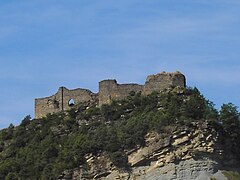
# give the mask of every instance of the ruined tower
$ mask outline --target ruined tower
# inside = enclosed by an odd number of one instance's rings
[[[143,85],[133,84],[118,84],[116,80],[104,80],[100,82],[99,83],[99,104],[100,106],[104,104],[109,104],[113,101],[111,100],[118,100],[126,98],[132,91],[134,92],[138,92],[143,90]]]
[[[48,114],[54,113],[71,109],[73,107],[77,104],[84,102],[98,101],[98,105],[100,106],[104,104],[110,104],[114,100],[120,100],[125,98],[132,92],[142,92],[143,95],[148,95],[155,91],[161,91],[165,89],[179,87],[186,87],[186,78],[181,72],[177,71],[178,72],[168,73],[164,72],[154,75],[148,76],[144,85],[134,84],[118,84],[115,79],[111,80],[104,80],[99,83],[99,93],[96,94],[91,92],[90,90],[78,88],[79,89],[70,90],[64,87],[60,87],[56,94],[49,97],[35,99],[35,118],[39,118],[44,117]]]

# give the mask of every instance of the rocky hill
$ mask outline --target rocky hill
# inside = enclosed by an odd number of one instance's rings
[[[214,108],[213,103],[205,99],[203,95],[195,88],[175,88],[143,96],[139,93],[130,93],[126,99],[114,101],[110,104],[98,107],[97,102],[81,103],[71,110],[50,115],[46,117],[32,120],[29,116],[23,119],[21,124],[16,127],[12,125],[0,132],[0,179],[95,179],[106,179],[113,180],[117,179],[130,180],[150,179],[154,180],[161,179],[174,179],[178,180],[195,179],[240,179],[239,173],[240,167],[240,132],[239,113],[233,104],[224,104],[219,112]]]
[[[118,179],[129,180],[144,179],[148,180],[167,179],[176,179],[180,180],[204,178],[202,179],[213,178],[221,180],[225,178],[228,179],[229,175],[226,175],[226,171],[239,171],[239,162],[234,154],[228,154],[226,149],[221,142],[223,139],[219,134],[209,123],[205,122],[203,123],[193,123],[189,126],[184,127],[179,125],[173,126],[170,132],[166,134],[160,134],[156,132],[150,132],[145,135],[145,145],[142,147],[138,147],[126,152],[128,157],[128,161],[131,171],[120,169],[113,165],[111,161],[105,153],[100,153],[96,155],[88,154],[85,156],[88,167],[87,171],[81,167],[65,171],[58,179],[106,179],[111,180]],[[240,175],[236,177],[239,179]]]

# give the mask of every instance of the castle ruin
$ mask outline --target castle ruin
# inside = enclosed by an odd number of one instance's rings
[[[64,87],[60,87],[57,92],[57,93],[49,97],[35,99],[35,118],[39,118],[44,117],[48,114],[56,113],[61,111],[65,111],[70,109],[76,105],[83,102],[91,102],[98,101],[98,105],[100,106],[104,104],[110,104],[114,100],[120,100],[125,98],[132,92],[136,92],[134,93],[140,92],[144,95],[148,95],[155,91],[161,91],[165,89],[177,87],[186,87],[186,80],[184,75],[178,71],[177,72],[169,73],[164,72],[154,75],[149,75],[144,85],[134,84],[118,84],[116,80],[104,80],[99,83],[99,93],[94,93],[89,90],[85,89],[77,88],[79,89],[70,90]]]

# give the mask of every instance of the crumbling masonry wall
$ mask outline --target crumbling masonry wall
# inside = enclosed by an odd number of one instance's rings
[[[114,100],[120,100],[126,98],[129,94],[129,93],[133,92],[137,93],[138,92],[142,92],[143,95],[147,95],[152,93],[154,91],[161,91],[165,89],[172,88],[179,86],[182,87],[186,87],[186,81],[185,76],[181,73],[177,71],[177,72],[172,73],[168,73],[164,72],[154,75],[149,75],[144,85],[132,84],[118,84],[116,80],[104,80],[99,83],[99,104],[100,106],[104,104],[109,104]]]
[[[50,114],[54,113],[71,109],[74,105],[83,102],[93,101],[96,100],[96,94],[92,93],[90,90],[77,88],[79,89],[70,90],[64,87],[60,87],[56,94],[53,95],[49,97],[35,99],[35,118],[39,118],[44,117],[48,114]]]
[[[178,70],[177,72],[169,73],[164,72],[154,75],[149,75],[146,80],[143,91],[143,94],[146,95],[150,94],[154,91],[161,91],[165,89],[177,87],[177,86],[182,87],[186,87],[186,79],[184,75],[180,72]]]
[[[100,106],[104,104],[109,104],[113,101],[111,100],[120,100],[125,98],[132,92],[139,92],[143,90],[143,85],[133,84],[118,84],[116,80],[105,80],[100,82],[99,83],[99,104]]]
[[[173,73],[168,73],[164,72],[154,75],[148,76],[144,85],[134,84],[118,84],[116,80],[104,80],[99,83],[99,93],[97,94],[92,93],[90,90],[85,89],[81,89],[69,90],[64,87],[59,88],[58,92],[50,97],[42,98],[35,99],[35,118],[40,118],[45,116],[50,113],[54,113],[71,109],[74,105],[79,103],[84,102],[98,101],[98,105],[100,106],[104,104],[110,104],[114,100],[120,100],[125,98],[132,92],[142,92],[143,95],[147,95],[155,91],[161,91],[165,89],[177,87],[177,86],[182,87],[186,87],[186,81],[185,76],[181,73],[177,71]],[[74,101],[74,103],[71,102]]]

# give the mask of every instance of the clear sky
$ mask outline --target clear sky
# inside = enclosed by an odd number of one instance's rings
[[[53,95],[61,85],[71,89],[79,87],[91,89],[94,93],[98,91],[98,82],[103,79],[116,78],[120,84],[132,82],[143,84],[147,75],[165,71],[171,72],[178,70],[185,74],[187,78],[187,86],[196,86],[206,97],[215,103],[218,109],[222,103],[231,102],[240,107],[240,0],[234,0],[107,0],[0,0],[0,81],[1,85],[0,102],[0,128],[5,128],[11,123],[17,125],[28,113],[34,118],[34,98]]]

